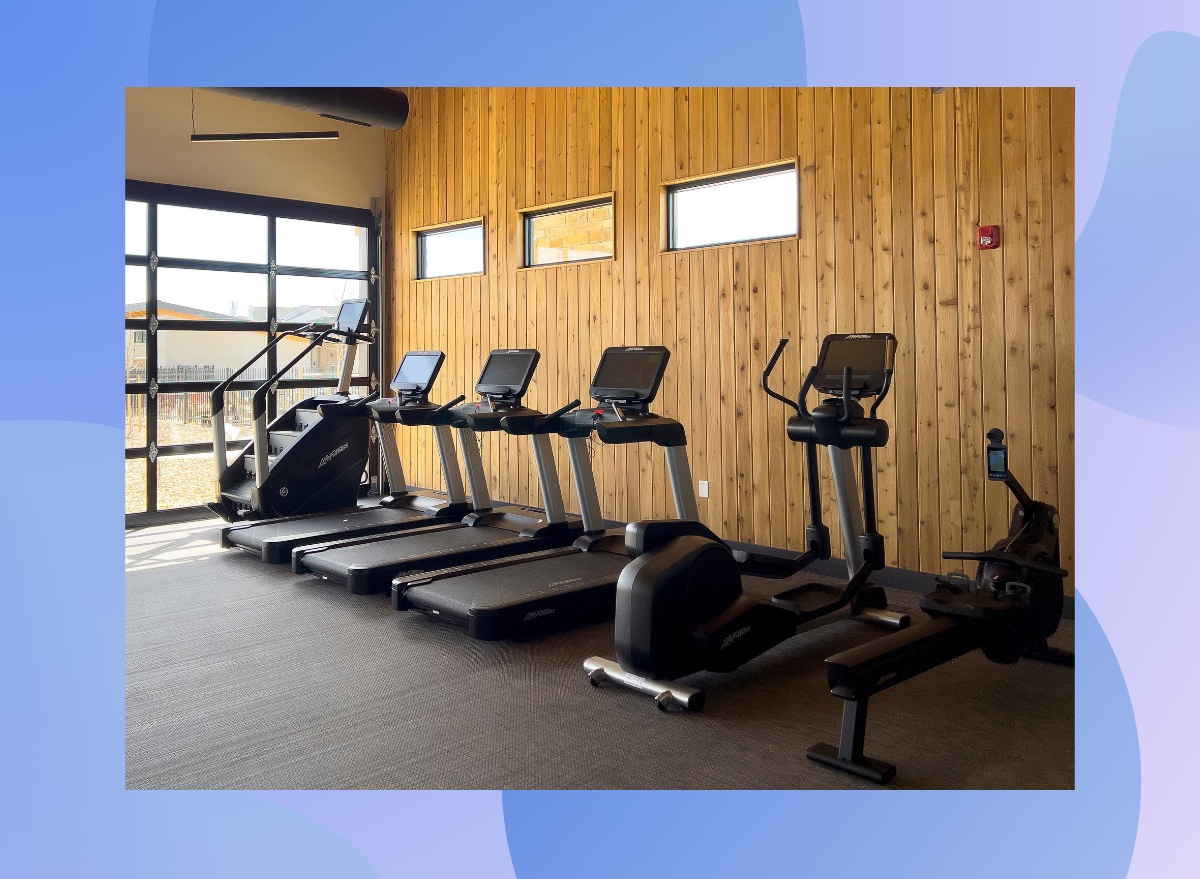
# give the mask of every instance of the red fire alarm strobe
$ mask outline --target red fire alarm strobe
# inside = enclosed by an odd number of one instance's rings
[[[982,226],[978,228],[978,250],[985,250],[998,248],[1000,243],[1000,227],[996,225]]]

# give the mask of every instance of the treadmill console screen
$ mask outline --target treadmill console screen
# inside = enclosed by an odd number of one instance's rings
[[[358,299],[356,300],[347,300],[342,302],[334,322],[335,329],[348,333],[357,333],[366,311],[367,299]]]
[[[842,389],[844,369],[848,366],[852,369],[851,386],[863,395],[875,395],[882,391],[886,375],[891,370],[894,347],[894,337],[889,334],[858,334],[854,335],[833,335],[827,336],[822,347],[817,374],[813,384],[820,392],[840,394]]]
[[[424,393],[429,391],[445,359],[444,353],[439,351],[420,351],[406,353],[391,383],[391,388],[398,391],[416,391]]]
[[[491,352],[476,384],[476,392],[481,395],[490,395],[510,397],[519,397],[524,395],[540,358],[540,353],[532,349],[510,349]]]
[[[644,346],[645,347],[610,348],[605,351],[591,384],[590,395],[597,400],[621,400],[633,402],[650,402],[655,396],[670,356],[669,350],[661,346]]]

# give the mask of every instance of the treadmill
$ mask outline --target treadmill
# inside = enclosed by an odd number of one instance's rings
[[[606,532],[586,442],[593,432],[603,444],[615,445],[651,442],[664,449],[676,513],[680,519],[699,520],[687,455],[685,430],[678,421],[651,413],[649,407],[657,392],[669,358],[669,349],[659,346],[607,348],[598,366],[589,393],[598,405],[550,418],[507,416],[502,425],[512,434],[527,434],[552,429],[567,439],[573,479],[579,499],[585,532],[570,546],[423,574],[404,574],[392,580],[393,608],[418,610],[443,617],[465,627],[469,636],[484,640],[521,638],[613,617],[617,579],[628,562],[623,528]]]
[[[311,573],[345,584],[353,594],[386,593],[396,575],[427,571],[569,545],[581,532],[581,522],[567,518],[548,434],[531,433],[534,462],[545,508],[542,518],[518,508],[493,509],[479,449],[477,433],[502,432],[502,420],[510,415],[544,420],[545,414],[523,406],[521,402],[541,355],[534,349],[491,351],[475,388],[481,400],[452,408],[474,510],[459,522],[417,529],[394,535],[376,535],[297,547],[292,552],[292,570],[297,573]]]
[[[295,547],[341,539],[458,522],[473,509],[466,499],[461,472],[454,454],[451,426],[457,418],[450,407],[463,401],[463,397],[441,406],[429,402],[428,396],[444,362],[445,354],[440,351],[414,351],[406,353],[390,385],[397,394],[394,398],[370,402],[363,401],[344,406],[323,404],[318,408],[323,418],[371,418],[381,443],[391,493],[375,504],[336,511],[225,526],[220,533],[221,547],[234,547],[258,554],[266,564],[287,564]],[[396,426],[433,426],[445,484],[446,498],[412,491],[407,486],[395,438]]]

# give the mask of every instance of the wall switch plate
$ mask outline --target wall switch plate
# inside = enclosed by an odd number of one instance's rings
[[[698,493],[700,498],[707,498],[709,495],[709,482],[706,480],[699,481]]]

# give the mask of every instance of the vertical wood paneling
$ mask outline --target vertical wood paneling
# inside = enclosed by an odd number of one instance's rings
[[[936,322],[935,254],[933,148],[934,126],[931,89],[926,88],[912,89],[911,149],[913,197],[913,322],[916,377],[916,432],[918,503],[918,568],[925,570],[937,565],[941,550],[938,456],[939,449],[937,375],[938,360]]]
[[[1033,495],[1058,505],[1058,484],[1054,450],[1057,445],[1057,394],[1056,389],[1054,284],[1051,139],[1051,91],[1047,88],[1027,89],[1026,138],[1027,223],[1029,295],[1031,400],[1053,400],[1055,406],[1031,410],[1031,450],[1034,467],[1030,481]]]
[[[703,521],[731,538],[801,549],[808,515],[803,450],[783,435],[787,410],[759,390],[760,372],[780,336],[792,338],[775,383],[793,395],[827,332],[892,331],[900,339],[893,393],[880,412],[892,425],[892,442],[876,459],[878,520],[892,562],[933,571],[956,567],[940,560],[942,549],[984,548],[1007,529],[1009,498],[983,478],[983,435],[991,425],[1009,433],[1012,465],[1037,495],[1058,504],[1064,515],[1064,564],[1073,565],[1074,102],[1070,89],[957,89],[934,95],[929,89],[595,88],[410,89],[410,122],[387,140],[389,223],[387,251],[394,358],[411,348],[441,348],[449,354],[438,397],[468,392],[489,349],[536,346],[544,356],[527,402],[548,410],[584,393],[599,355],[609,345],[662,343],[673,350],[657,409],[685,423],[695,478],[709,481],[711,497],[699,503]],[[792,158],[800,168],[800,236],[671,254],[661,251],[662,184],[690,176]],[[523,269],[521,210],[547,202],[615,191],[616,258],[611,261],[555,268]],[[606,517],[628,519],[674,512],[658,449],[598,448],[594,463]],[[486,246],[483,276],[415,281],[412,228],[483,216]],[[498,500],[539,501],[528,445],[500,435],[485,437],[483,449]],[[431,435],[407,430],[399,436],[411,483],[441,488]],[[824,508],[838,554],[842,548],[825,455],[821,455]],[[1002,248],[980,253],[974,237],[979,223],[1002,225]],[[557,441],[564,492],[575,503],[562,443]]]
[[[837,226],[834,199],[834,91],[825,88],[816,90],[814,97],[814,120],[816,176],[814,231],[816,254],[814,301],[814,324],[805,335],[805,340],[813,340],[809,350],[802,350],[802,363],[812,364],[817,356],[819,341],[831,332],[836,332],[835,239]],[[824,498],[833,497],[833,485],[828,467],[821,461],[821,493]],[[839,548],[841,536],[840,523],[836,516],[828,516],[826,520],[834,546]]]
[[[901,567],[916,568],[919,563],[919,525],[920,507],[916,429],[917,415],[915,309],[914,289],[916,266],[913,229],[914,200],[912,166],[912,97],[909,89],[894,89],[891,96],[892,211],[893,231],[893,328],[898,346],[895,362],[893,437],[897,463],[896,560]]]
[[[1006,409],[1004,274],[1003,249],[979,252],[983,381],[982,431],[1004,424]],[[978,168],[1000,169],[1002,128],[1001,90],[997,88],[980,88],[978,92]],[[1003,179],[999,173],[979,174],[979,223],[989,225],[999,221],[1003,207],[1002,194]],[[986,532],[988,536],[999,533],[1006,526],[1009,506],[1006,488],[999,483],[985,481],[983,485]]]
[[[1064,512],[1062,525],[1063,565],[1069,570],[1074,570],[1075,533],[1074,529],[1075,357],[1074,341],[1075,289],[1074,261],[1075,221],[1075,143],[1074,139],[1075,111],[1074,90],[1058,87],[1051,92],[1051,148],[1053,277],[1056,336],[1055,360],[1057,415],[1057,467],[1060,512]],[[1038,405],[1046,405],[1045,401],[1038,401]]]
[[[937,358],[936,363],[936,418],[932,426],[938,450],[937,486],[939,497],[939,517],[940,537],[932,567],[940,567],[938,560],[947,540],[958,538],[962,520],[961,480],[953,475],[961,473],[959,430],[959,353],[958,330],[959,298],[957,284],[957,225],[955,194],[955,108],[953,95],[945,94],[933,97],[933,147],[932,170],[933,177],[934,283]]]
[[[984,501],[984,458],[981,440],[986,429],[982,427],[983,362],[982,357],[982,310],[980,288],[980,266],[974,233],[979,223],[977,169],[978,152],[977,91],[972,88],[955,89],[955,122],[957,137],[955,148],[955,176],[958,250],[957,287],[959,298],[958,328],[959,384],[959,413],[963,547],[983,546],[986,535]]]
[[[894,332],[893,295],[893,256],[891,192],[891,111],[889,89],[873,88],[871,95],[872,231],[872,248],[874,260],[874,329],[878,332]],[[890,443],[875,455],[877,473],[876,494],[878,529],[881,534],[895,534],[897,507],[897,478],[895,445]],[[895,397],[890,393],[880,410],[881,416],[891,424],[895,418]],[[895,560],[895,549],[893,545],[887,558]]]

